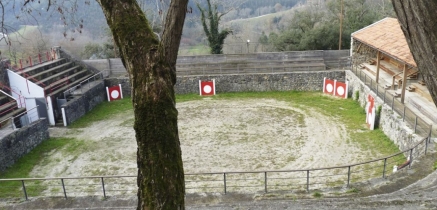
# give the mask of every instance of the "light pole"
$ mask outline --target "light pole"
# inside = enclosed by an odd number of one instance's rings
[[[249,46],[250,40],[247,40],[247,53],[249,53]]]
[[[340,22],[339,37],[339,50],[341,50],[342,36],[342,32],[343,16],[343,0],[341,0],[340,7],[341,7],[340,10]]]

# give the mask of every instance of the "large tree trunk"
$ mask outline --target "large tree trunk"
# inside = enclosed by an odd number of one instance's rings
[[[175,106],[175,98],[174,87],[176,80],[175,66],[186,10],[187,0],[173,0],[170,5],[161,42],[152,31],[144,14],[135,0],[97,0],[102,8],[115,40],[120,50],[122,60],[129,74],[132,87],[132,100],[134,108],[135,120],[134,126],[138,148],[137,154],[138,174],[138,209],[184,209],[184,196],[185,192],[183,167],[177,124],[177,117],[178,113]]]
[[[437,0],[392,0],[394,7],[403,31],[413,55],[413,56],[429,90],[434,103],[437,105],[437,11]]]

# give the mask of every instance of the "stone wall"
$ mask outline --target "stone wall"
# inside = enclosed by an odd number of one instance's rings
[[[361,42],[357,40],[353,40],[353,48],[351,57],[352,59],[352,64],[356,66],[357,66],[362,63],[365,62],[369,61],[371,59],[375,59],[376,61],[377,54],[377,50],[376,50]],[[359,49],[359,52],[357,52],[357,49]]]
[[[38,145],[45,140],[49,138],[48,125],[47,119],[41,119],[27,126],[21,128],[6,136],[0,140],[0,172],[4,171],[9,167],[13,165],[17,160],[29,152]]]
[[[381,111],[378,125],[381,130],[398,146],[401,151],[408,149],[412,147],[426,136],[420,136],[414,133],[414,130],[408,127],[406,123],[402,121],[402,116],[401,116],[391,109],[391,107],[383,102],[383,99],[379,98],[375,92],[371,91],[369,87],[364,84],[352,71],[346,70],[346,78],[349,83],[349,94],[352,95],[355,100],[357,100],[355,93],[358,92],[359,94],[358,100],[360,104],[364,109],[367,103],[366,99],[369,93],[376,99],[375,101],[376,107],[381,106]],[[363,123],[366,121],[363,119]]]
[[[302,72],[266,74],[242,74],[228,75],[206,76],[181,76],[177,77],[177,82],[175,86],[175,90],[177,94],[199,93],[199,80],[208,80],[215,79],[216,85],[216,92],[217,94],[229,92],[258,91],[286,91],[290,90],[303,91],[315,91],[322,90],[324,76],[325,77],[345,82],[345,71],[341,70],[337,71]],[[105,86],[112,86],[121,84],[122,86],[124,96],[130,96],[131,94],[129,79],[125,77],[126,78],[111,78],[105,80]]]
[[[96,106],[105,100],[107,100],[106,91],[104,81],[99,81],[87,91],[83,93],[80,97],[76,97],[69,101],[65,104],[60,107],[64,109],[66,117],[67,125],[69,125],[84,115],[91,110]]]

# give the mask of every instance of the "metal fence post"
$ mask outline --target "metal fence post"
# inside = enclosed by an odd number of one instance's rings
[[[14,117],[11,117],[11,127],[14,131],[16,129],[14,121]]]
[[[102,187],[103,191],[104,199],[106,199],[106,195],[105,188],[104,179],[102,176],[101,179]]]
[[[387,159],[386,157],[384,160],[383,174],[383,178],[385,178],[386,167]]]
[[[28,197],[26,189],[24,182],[24,180],[22,180],[22,187],[23,191],[26,201],[28,200]]]
[[[307,192],[309,192],[309,170],[307,170],[307,187],[306,185],[307,188]]]
[[[264,172],[264,176],[265,180],[264,179],[265,189],[265,193],[269,192],[267,190],[267,172]]]
[[[410,155],[409,168],[411,168],[411,166],[413,159],[413,149],[414,149],[413,147],[410,151]]]
[[[376,92],[378,97],[379,93],[379,91],[378,88],[379,90],[378,86],[379,87],[378,83],[374,82],[376,83]]]
[[[428,143],[428,139],[431,137],[427,137],[427,139],[425,141],[425,156],[427,153]]]
[[[226,185],[226,173],[223,173],[224,177],[224,194],[228,193],[227,192]]]
[[[405,121],[406,105],[405,107],[404,105],[403,114],[403,121]]]
[[[351,166],[348,166],[348,174],[347,187],[351,186],[350,185],[350,181],[351,171]]]
[[[61,179],[62,186],[64,194],[65,199],[67,199],[66,189],[65,188],[64,179]]]
[[[395,97],[393,95],[392,100],[392,107],[391,107],[394,112],[394,103]]]
[[[418,119],[417,114],[415,118],[414,132],[415,133],[416,133],[417,123],[417,117]]]

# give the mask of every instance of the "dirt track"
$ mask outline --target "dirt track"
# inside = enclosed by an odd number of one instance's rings
[[[299,167],[316,167],[340,165],[361,161],[368,158],[365,151],[360,151],[358,146],[348,141],[348,132],[344,125],[333,125],[329,118],[318,112],[299,110],[287,103],[273,100],[212,100],[208,98],[200,101],[193,101],[178,104],[179,114],[179,129],[185,169],[186,173],[239,170],[256,170],[295,169]],[[123,113],[108,121],[98,122],[84,129],[51,128],[51,136],[63,136],[86,140],[88,149],[79,153],[70,154],[65,148],[52,152],[41,165],[35,167],[32,175],[45,177],[103,175],[118,175],[135,174],[136,170],[135,157],[136,145],[132,128],[133,119],[132,112]],[[402,201],[390,195],[382,197],[377,196],[353,199],[292,200],[274,201],[262,201],[270,198],[270,194],[262,195],[244,194],[212,195],[200,193],[187,196],[187,209],[313,209],[349,209],[353,205],[360,209],[376,208],[381,209],[396,209],[401,206],[407,209],[415,209],[420,205],[426,209],[434,205],[427,200],[433,200],[432,193],[419,194],[414,198],[408,195],[411,200]],[[72,198],[65,202],[61,199],[38,199],[34,202],[26,202],[15,207],[36,208],[35,204],[55,209],[75,207],[79,208],[106,209],[120,208],[133,209],[136,204],[134,193],[130,196],[112,197],[104,201],[100,197]],[[410,176],[399,175],[408,179],[391,183],[388,187],[376,188],[373,193],[390,192],[406,186],[429,172],[428,169],[418,175]],[[389,181],[377,179],[375,183],[370,182],[361,184],[366,188],[373,185],[380,186],[380,182]],[[430,175],[431,180],[424,182],[429,186],[434,186],[435,175]],[[283,199],[280,194],[272,197],[272,199]],[[407,195],[409,191],[399,191],[399,193]],[[425,165],[432,165],[431,157],[429,162]],[[424,207],[421,200],[428,204]],[[395,180],[397,175],[389,178]],[[262,199],[257,201],[256,196]]]
[[[179,117],[179,128],[185,173],[245,171],[279,170],[313,168],[343,165],[368,159],[369,152],[361,150],[356,144],[349,141],[348,132],[345,126],[338,123],[334,124],[332,119],[318,112],[301,110],[294,107],[289,103],[270,99],[252,100],[218,100],[207,98],[202,100],[178,103]],[[32,172],[31,177],[68,177],[110,175],[136,175],[136,143],[133,128],[133,112],[126,112],[118,115],[110,120],[97,122],[86,128],[81,129],[51,128],[49,133],[53,137],[69,137],[84,140],[86,148],[71,154],[66,148],[52,152],[42,164],[36,166]]]

